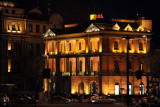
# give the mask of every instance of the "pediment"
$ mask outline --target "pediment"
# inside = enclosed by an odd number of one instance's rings
[[[92,23],[91,23],[87,29],[85,31],[86,33],[93,32],[97,32],[101,30],[97,27],[97,26]]]
[[[56,34],[50,29],[48,29],[46,33],[45,32],[44,37],[49,37],[56,36]]]

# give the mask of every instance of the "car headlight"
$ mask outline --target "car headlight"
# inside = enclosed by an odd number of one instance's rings
[[[95,102],[95,100],[90,101],[93,102]]]

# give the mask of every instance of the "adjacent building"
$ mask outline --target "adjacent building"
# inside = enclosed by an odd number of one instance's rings
[[[17,8],[14,3],[10,2],[1,1],[0,3],[1,25],[2,27],[0,28],[1,32],[0,37],[1,35],[1,67],[0,71],[1,75],[0,74],[1,80],[1,84],[13,84],[17,86],[20,90],[34,90],[35,86],[38,84],[41,86],[40,81],[37,83],[37,80],[39,80],[42,78],[41,73],[44,67],[43,55],[44,53],[44,45],[43,41],[42,36],[46,31],[49,28],[60,28],[63,24],[63,19],[60,15],[56,13],[52,15],[48,18],[49,17],[44,17],[43,13],[37,8],[35,8],[29,11],[27,11],[21,8]],[[58,15],[58,19],[61,19],[59,24],[57,18]],[[53,22],[56,20],[56,23]]]

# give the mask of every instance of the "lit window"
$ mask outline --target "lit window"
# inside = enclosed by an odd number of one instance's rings
[[[144,95],[144,84],[142,82],[140,85],[140,95]]]
[[[142,51],[143,51],[143,43],[141,41],[139,44],[139,50]]]
[[[116,41],[114,41],[114,50],[119,50],[118,47],[118,42]]]
[[[119,95],[119,83],[116,83],[115,86],[115,95]]]
[[[130,82],[129,85],[129,95],[132,95],[132,86]]]

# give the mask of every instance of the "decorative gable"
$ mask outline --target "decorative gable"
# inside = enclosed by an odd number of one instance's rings
[[[49,37],[56,36],[56,35],[51,29],[47,29],[49,30],[44,34],[44,37]]]
[[[132,27],[131,27],[129,23],[124,30],[127,31],[133,31]]]
[[[100,29],[92,23],[91,23],[89,27],[84,31],[88,33],[91,32],[96,32],[100,31]]]
[[[144,28],[140,25],[137,29],[137,31],[144,31]]]
[[[120,26],[116,23],[113,27],[112,29],[115,30],[120,30]]]

